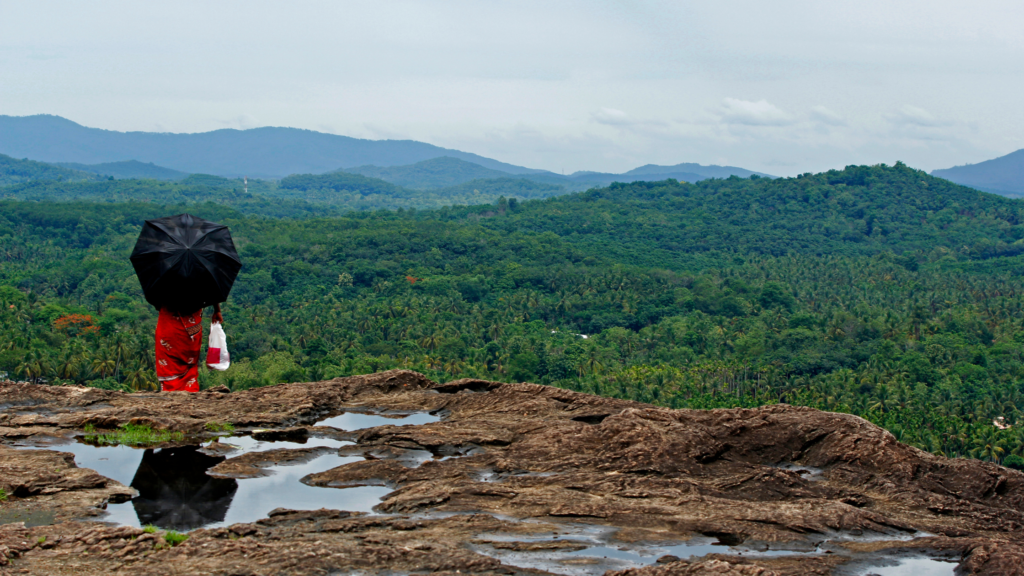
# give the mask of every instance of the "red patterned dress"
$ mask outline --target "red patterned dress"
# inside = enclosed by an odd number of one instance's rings
[[[167,392],[176,391],[199,392],[198,372],[202,334],[202,310],[189,314],[178,314],[161,308],[156,329],[156,371],[161,390]]]

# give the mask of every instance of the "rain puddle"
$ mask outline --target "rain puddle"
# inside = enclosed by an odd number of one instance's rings
[[[441,416],[428,413],[398,414],[372,414],[352,412],[349,412],[317,422],[316,426],[330,426],[341,430],[352,431],[386,425],[395,425],[399,426],[410,425],[421,425],[441,421]]]
[[[307,475],[363,459],[358,456],[323,455],[303,463],[265,468],[271,475],[258,478],[239,479],[211,477],[206,471],[227,458],[220,456],[209,456],[193,445],[175,448],[136,450],[143,453],[140,464],[129,485],[139,491],[139,496],[127,502],[108,505],[105,521],[134,526],[152,524],[161,528],[181,531],[250,522],[264,518],[275,508],[306,510],[328,508],[369,513],[390,490],[383,487],[356,487],[343,489],[312,487],[300,482]]]
[[[786,463],[776,464],[774,467],[779,469],[796,472],[798,474],[808,481],[823,481],[826,479],[824,475],[824,470],[820,468],[792,463]]]
[[[858,563],[852,572],[844,572],[858,576],[954,576],[958,563],[951,560],[923,557],[910,557],[912,558],[886,559],[880,563],[876,560],[869,566]]]
[[[837,538],[818,542],[792,542],[784,544],[753,542],[738,544],[701,536],[682,543],[637,545],[612,543],[615,529],[611,527],[572,525],[559,532],[525,537],[502,534],[481,535],[473,550],[498,559],[504,563],[522,568],[542,570],[560,574],[599,575],[606,571],[649,566],[665,556],[694,560],[713,554],[753,558],[831,554],[853,555],[837,542],[865,539],[860,535],[836,534]],[[842,574],[852,576],[953,576],[957,564],[949,560],[918,556],[894,557],[854,562]]]
[[[477,481],[488,483],[499,483],[504,482],[512,478],[541,478],[555,476],[557,472],[533,472],[521,470],[508,472],[498,472],[491,468],[485,468],[478,471],[475,475]]]
[[[51,525],[55,522],[56,516],[54,512],[50,511],[4,510],[0,508],[0,525],[4,524],[20,522],[24,523],[26,527],[31,527]]]
[[[771,557],[801,555],[818,555],[830,550],[825,544],[815,545],[809,543],[802,545],[798,542],[781,545],[777,544],[773,547],[767,544],[755,545],[739,545],[729,546],[717,540],[696,538],[686,543],[670,546],[653,547],[659,557],[663,555],[672,555],[683,559],[701,557],[711,554],[726,554],[747,557]],[[646,564],[650,564],[652,560],[648,557],[640,560]]]
[[[125,485],[130,485],[142,461],[144,450],[123,446],[97,446],[76,442],[71,443],[33,447],[29,449],[40,448],[73,453],[77,467],[92,469],[101,475],[115,480]]]
[[[614,561],[618,564],[631,567],[639,567],[651,565],[664,556],[673,556],[683,559],[696,559],[712,554],[724,554],[745,557],[768,557],[802,555],[814,555],[824,553],[821,548],[801,549],[770,548],[766,546],[760,548],[741,546],[729,546],[712,539],[696,538],[685,543],[674,545],[653,545],[642,547],[635,547],[602,545],[567,553],[566,558],[561,560],[562,564],[569,563],[574,559],[580,560],[588,558]]]
[[[203,445],[203,449],[209,453],[215,452],[233,457],[252,452],[265,451],[273,449],[298,449],[323,447],[339,449],[346,446],[352,446],[352,442],[328,438],[310,437],[295,441],[268,441],[255,439],[251,436],[221,436],[217,441]]]
[[[391,489],[378,486],[363,486],[340,489],[309,486],[300,482],[305,476],[364,459],[362,455],[323,454],[306,462],[265,467],[268,476],[242,479],[212,477],[205,472],[231,456],[265,450],[325,447],[335,449],[351,446],[352,442],[312,437],[303,442],[255,440],[250,436],[220,437],[206,445],[156,449],[145,449],[122,446],[96,446],[79,442],[24,448],[29,449],[43,448],[73,453],[77,467],[91,469],[138,491],[139,495],[130,501],[109,505],[103,521],[132,526],[154,525],[161,528],[181,531],[222,526],[264,518],[275,508],[310,510],[324,507],[349,511],[370,512]]]

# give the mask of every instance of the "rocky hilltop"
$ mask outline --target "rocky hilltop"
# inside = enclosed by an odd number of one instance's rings
[[[224,389],[200,393],[130,394],[87,388],[0,382],[0,486],[7,495],[0,508],[0,574],[210,574],[239,575],[444,572],[511,574],[580,573],[723,575],[870,574],[898,564],[945,571],[903,573],[1024,575],[1024,474],[985,462],[942,458],[899,443],[891,434],[857,417],[784,405],[732,410],[673,410],[531,384],[507,384],[467,379],[438,384],[412,371],[392,371],[321,382],[287,384],[232,393]],[[87,430],[94,434],[129,423],[183,434],[160,445],[165,453],[199,443],[214,466],[199,473],[244,484],[329,453],[348,457],[345,463],[308,474],[301,481],[331,494],[358,486],[386,487],[373,511],[276,509],[257,521],[195,529],[179,544],[165,533],[122,524],[103,510],[137,496],[138,490],[79,466],[67,448]],[[387,424],[353,430],[316,424],[341,413],[434,414],[437,421],[414,425]],[[234,451],[223,431],[229,423],[236,434],[267,442],[268,451]],[[327,438],[341,446],[324,448]]]

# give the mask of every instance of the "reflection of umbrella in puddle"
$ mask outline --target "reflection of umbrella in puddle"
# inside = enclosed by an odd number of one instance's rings
[[[146,450],[131,485],[141,494],[131,501],[142,525],[151,524],[165,529],[188,530],[223,521],[237,489],[237,482],[232,479],[215,478],[207,475],[206,471],[226,458],[213,457],[197,452],[198,447],[188,446],[168,449]]]

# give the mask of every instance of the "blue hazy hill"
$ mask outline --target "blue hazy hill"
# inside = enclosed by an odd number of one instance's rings
[[[381,166],[407,165],[437,157],[449,156],[511,174],[525,174],[539,171],[501,162],[474,154],[410,140],[366,140],[300,129],[271,127],[243,130],[227,129],[190,134],[112,131],[86,127],[58,116],[38,115],[21,117],[0,116],[0,153],[45,162],[67,162],[94,164],[134,160],[166,167],[186,173],[203,173],[229,177],[245,177],[278,178],[293,174],[323,173],[345,167],[372,165]]]
[[[971,164],[932,171],[931,175],[974,188],[1003,195],[1018,196],[1024,196],[1024,148],[1001,157],[975,164]]]

